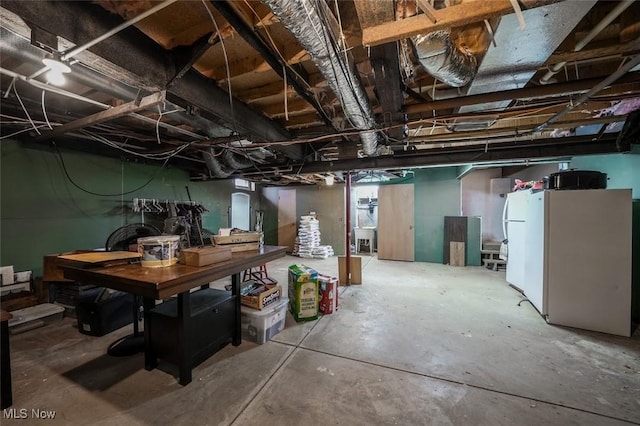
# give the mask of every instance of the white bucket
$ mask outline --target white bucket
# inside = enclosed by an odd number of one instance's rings
[[[159,236],[137,238],[138,247],[138,251],[142,256],[141,265],[144,267],[166,267],[177,263],[180,246],[180,236],[176,235],[163,235]]]

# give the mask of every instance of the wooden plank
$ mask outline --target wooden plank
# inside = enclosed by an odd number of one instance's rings
[[[445,216],[444,220],[443,257],[443,264],[451,264],[452,260],[450,257],[451,251],[451,246],[452,242],[466,242],[467,228],[467,217],[459,216]]]
[[[452,266],[466,266],[465,260],[465,256],[466,244],[463,242],[450,241],[450,246],[450,253],[449,251],[450,263],[448,263]]]
[[[296,190],[294,189],[286,190],[282,189],[278,191],[278,244],[281,246],[287,246],[287,251],[292,253],[297,231],[296,226],[297,209],[296,204]]]
[[[416,0],[416,2],[425,15],[428,17],[431,22],[436,23],[437,21],[437,10],[427,1],[429,0]]]
[[[459,27],[513,13],[513,8],[510,0],[496,0],[492,1],[477,1],[467,2],[442,9],[436,10],[432,13],[435,23],[427,16],[423,14],[366,28],[363,28],[362,43],[366,46],[372,46],[399,40],[422,33],[426,33],[439,30]],[[520,4],[523,9],[530,9],[555,3],[564,0],[521,0]]]
[[[135,112],[140,111],[159,104],[165,101],[166,91],[161,91],[145,97],[139,102],[134,101],[103,111],[82,118],[62,125],[48,132],[44,132],[35,139],[42,140],[47,139],[61,135],[70,131],[94,125],[121,117]]]
[[[379,259],[414,261],[415,252],[414,209],[414,184],[401,184],[399,185],[383,185],[379,187],[378,198],[379,202],[378,219],[378,255]]]
[[[362,274],[361,257],[357,256],[350,256],[350,264],[351,280],[350,284],[355,285],[362,284]],[[338,256],[339,278],[339,283],[342,285],[346,285],[348,282],[348,278],[346,274],[346,256]]]
[[[59,259],[76,262],[83,263],[95,264],[114,261],[136,259],[141,257],[141,254],[127,251],[113,251],[109,252],[105,251],[96,251],[92,252],[72,254],[58,256]]]

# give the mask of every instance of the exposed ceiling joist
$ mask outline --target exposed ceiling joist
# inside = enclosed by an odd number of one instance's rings
[[[411,114],[449,109],[463,106],[479,104],[490,102],[519,99],[536,99],[551,96],[555,96],[586,91],[590,89],[603,80],[600,78],[594,78],[565,83],[560,83],[495,92],[449,98],[418,104],[409,105],[404,108],[405,112]],[[640,72],[632,72],[617,80],[617,84],[636,82],[640,82]]]
[[[136,112],[141,111],[160,104],[166,100],[166,92],[162,91],[145,97],[139,101],[135,101],[122,105],[70,122],[64,124],[49,131],[44,133],[35,139],[36,141],[49,139],[66,133],[86,127],[92,126]]]
[[[513,12],[513,6],[509,0],[494,0],[490,1],[472,1],[432,11],[432,19],[422,13],[408,18],[385,23],[362,29],[362,43],[366,46],[372,46],[399,40],[423,33],[427,33],[443,29],[455,28],[499,17]],[[519,0],[523,9],[530,9],[556,3],[564,0]]]
[[[171,54],[163,49],[136,29],[129,27],[108,39],[109,43],[99,43],[90,49],[91,54],[99,56],[99,59],[85,58],[93,68],[108,75],[119,75],[123,80],[143,89],[154,91],[162,90],[177,72]],[[167,97],[176,104],[185,107],[195,105],[202,112],[217,117],[231,129],[237,129],[261,140],[286,140],[291,137],[284,128],[256,112],[240,101],[232,99],[211,80],[207,79],[191,70],[173,84],[168,90]],[[69,40],[83,41],[96,39],[122,22],[117,17],[98,14],[94,6],[76,2],[29,2],[9,0],[3,2],[2,6],[47,31]],[[302,146],[283,147],[286,155],[298,160],[303,157]],[[78,56],[87,56],[89,52],[83,52]],[[231,109],[230,102],[234,105]]]

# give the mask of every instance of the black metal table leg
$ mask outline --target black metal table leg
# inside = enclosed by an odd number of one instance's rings
[[[189,384],[192,380],[192,361],[189,357],[190,351],[188,351],[189,345],[190,344],[189,339],[193,333],[190,333],[191,328],[191,317],[190,292],[186,291],[178,295],[177,307],[178,321],[178,337],[177,341],[179,356],[179,382],[182,386]]]
[[[235,347],[241,344],[241,315],[240,292],[240,273],[236,273],[232,275],[232,294],[235,298],[234,302],[235,304],[235,321],[233,333],[232,343]]]
[[[157,367],[157,358],[152,346],[151,339],[150,314],[151,310],[155,307],[155,300],[148,298],[144,298],[143,304],[144,316],[144,332],[143,330],[144,338],[145,364],[145,370],[152,370]]]
[[[0,323],[0,408],[4,409],[12,405],[12,382],[11,377],[10,354],[8,320],[8,318]]]
[[[112,356],[130,356],[145,351],[144,340],[144,336],[139,332],[140,307],[139,296],[133,295],[133,305],[132,309],[133,319],[133,334],[125,336],[112,343],[107,349],[107,353]]]

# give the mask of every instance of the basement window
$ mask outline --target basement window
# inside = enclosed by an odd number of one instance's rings
[[[239,178],[235,178],[235,188],[238,189],[242,189],[251,191],[255,191],[255,183],[244,179]]]

